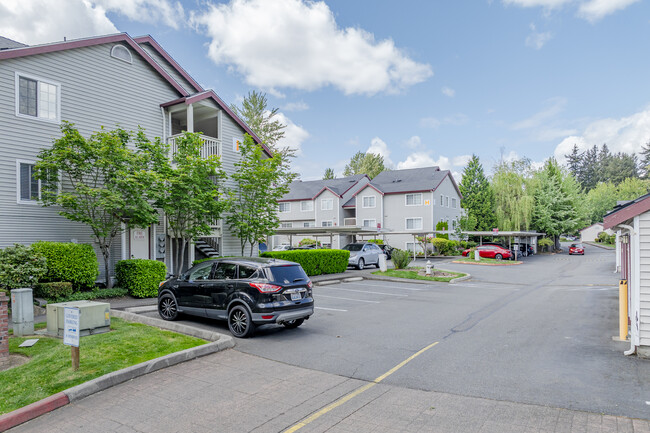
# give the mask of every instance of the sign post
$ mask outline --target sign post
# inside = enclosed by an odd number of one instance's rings
[[[64,336],[63,341],[64,345],[69,345],[71,348],[72,368],[76,371],[79,367],[79,325],[80,311],[78,308],[68,307],[64,307]]]

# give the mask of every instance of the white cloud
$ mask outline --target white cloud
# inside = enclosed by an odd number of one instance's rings
[[[452,159],[452,165],[458,167],[465,167],[472,157],[471,155],[460,155],[462,156],[457,156]]]
[[[296,150],[296,155],[298,156],[302,154],[302,143],[309,137],[309,133],[305,129],[300,126],[295,124],[292,120],[285,116],[283,113],[279,112],[273,117],[287,127],[284,129],[285,135],[276,145],[281,148],[286,147]]]
[[[283,108],[284,111],[304,111],[309,109],[309,105],[302,101],[298,101],[300,102],[295,102],[287,103]]]
[[[371,140],[371,144],[366,152],[367,153],[371,153],[378,154],[382,156],[384,161],[384,165],[388,168],[392,168],[394,165],[393,161],[390,158],[391,151],[388,149],[388,145],[382,140],[378,137],[376,137]]]
[[[600,146],[605,142],[611,151],[616,152],[637,153],[641,151],[642,146],[650,140],[650,107],[643,111],[635,113],[627,117],[600,119],[589,124],[581,134],[569,136],[563,139],[556,147],[554,154],[558,161],[565,161],[564,155],[569,154],[575,143],[581,151],[594,146]]]
[[[413,136],[407,140],[404,144],[407,148],[414,149],[416,149],[422,146],[422,144],[421,140],[419,136]]]
[[[445,86],[441,89],[442,94],[448,97],[453,98],[455,95],[455,90],[449,87]]]
[[[415,152],[407,156],[406,160],[402,161],[397,164],[397,170],[405,169],[418,168],[424,167],[439,166],[442,170],[449,169],[450,165],[449,157],[441,156],[436,160],[432,157],[430,152]]]
[[[548,9],[554,9],[562,6],[573,1],[574,0],[503,0],[503,3],[507,5],[513,5],[521,7],[542,7]]]
[[[270,90],[274,88],[295,88],[303,90],[314,90],[330,85],[338,88],[346,94],[374,94],[380,92],[396,92],[428,79],[433,73],[430,65],[416,62],[410,58],[389,39],[377,41],[371,33],[359,28],[340,28],[327,4],[321,1],[285,0],[268,1],[262,0],[232,0],[227,4],[209,4],[206,11],[191,13],[191,23],[211,37],[208,55],[217,64],[225,64],[244,76],[249,85]]]
[[[558,97],[548,99],[544,102],[545,108],[526,119],[519,121],[512,125],[512,130],[520,130],[540,127],[563,111],[567,103],[566,98]]]
[[[167,0],[67,0],[63,1],[41,0],[3,0],[0,4],[0,28],[3,36],[31,45],[60,41],[65,38],[72,39],[115,33],[120,32],[106,14],[112,12],[126,17],[131,20],[153,23],[161,23],[177,29],[184,20],[184,12],[179,2],[171,2]]]
[[[612,13],[625,8],[639,1],[640,0],[590,0],[581,4],[578,13],[579,16],[593,23]]]
[[[552,38],[551,32],[538,32],[534,23],[530,24],[531,33],[527,37],[525,41],[526,46],[539,50]]]
[[[436,129],[442,125],[446,125],[459,126],[466,124],[469,120],[468,116],[462,113],[458,113],[453,115],[447,116],[441,119],[433,117],[429,117],[420,119],[420,126],[428,128]]]

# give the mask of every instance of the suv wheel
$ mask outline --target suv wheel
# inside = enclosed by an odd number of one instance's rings
[[[228,315],[228,324],[230,332],[237,338],[247,338],[252,336],[255,326],[252,321],[252,317],[247,308],[241,305],[235,305],[230,311]]]
[[[358,262],[357,267],[359,270],[363,270],[365,266],[365,263],[363,258],[360,258]]]
[[[294,329],[298,327],[303,324],[304,320],[304,319],[300,318],[302,319],[297,319],[285,322],[282,324],[288,329]]]
[[[158,304],[158,311],[160,316],[165,320],[172,321],[178,319],[178,310],[175,298],[170,294],[165,294],[159,299]]]

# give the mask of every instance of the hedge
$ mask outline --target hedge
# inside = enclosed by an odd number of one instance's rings
[[[32,245],[32,249],[47,258],[47,274],[40,280],[44,282],[59,282],[64,281],[71,282],[74,290],[80,290],[94,287],[97,278],[99,274],[98,262],[96,254],[92,246],[88,244],[83,244],[39,241]]]
[[[348,266],[349,256],[350,252],[346,250],[330,249],[317,249],[313,250],[298,250],[280,251],[264,252],[260,257],[266,257],[292,261],[300,264],[306,273],[310,276],[345,272]]]
[[[74,291],[73,286],[71,282],[49,282],[41,283],[37,284],[34,290],[34,297],[40,297],[50,299],[64,298],[72,295]]]
[[[118,261],[115,268],[118,286],[128,290],[129,295],[140,298],[145,298],[156,297],[158,292],[159,283],[165,280],[167,270],[166,265],[162,262],[154,260],[138,259],[131,259]]]

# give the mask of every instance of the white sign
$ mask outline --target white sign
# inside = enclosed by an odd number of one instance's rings
[[[64,336],[63,341],[64,345],[79,347],[79,334],[80,312],[79,308],[65,307],[64,310]]]
[[[240,147],[244,141],[243,138],[239,138],[233,137],[233,150],[234,152],[238,152],[240,151]]]

